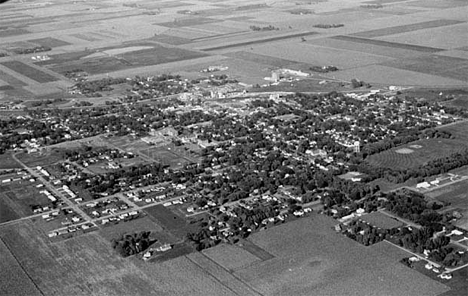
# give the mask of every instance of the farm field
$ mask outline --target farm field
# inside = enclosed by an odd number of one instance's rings
[[[36,285],[42,295],[94,295],[98,296],[107,295],[117,296],[138,295],[145,296],[158,295],[213,295],[230,296],[234,294],[224,286],[211,277],[207,276],[199,267],[184,257],[154,264],[144,262],[136,258],[121,258],[112,249],[108,241],[95,232],[86,234],[63,241],[51,243],[37,233],[41,232],[30,221],[12,226],[0,226],[0,237],[12,252],[24,270]],[[9,291],[20,291],[27,288],[27,282],[10,282]],[[4,286],[4,280],[9,278],[2,278],[0,280]],[[15,266],[14,261],[8,265]],[[4,252],[0,245],[0,252]]]
[[[6,266],[9,268],[0,268],[0,295],[25,295],[32,296],[41,295],[40,291],[34,286],[34,284],[28,276],[24,271],[21,266],[0,238],[0,257],[2,260],[2,266]]]
[[[220,265],[224,268],[231,271],[240,269],[256,263],[262,260],[249,252],[240,247],[236,245],[224,244],[219,245],[205,250],[203,250],[203,254]]]
[[[275,258],[254,265],[236,272],[237,276],[262,294],[269,295],[398,295],[438,295],[448,290],[448,287],[406,267],[393,258],[382,256],[378,251],[365,247],[334,232],[332,228],[336,222],[331,218],[319,215],[313,215],[309,217],[275,227],[265,231],[253,234],[250,240],[275,256]]]
[[[42,6],[23,5],[35,8],[19,14],[13,5],[3,5],[4,17],[1,21],[0,35],[3,45],[15,44],[47,46],[53,50],[39,54],[51,57],[46,61],[32,61],[28,55],[2,57],[0,62],[14,69],[8,73],[16,79],[2,79],[8,83],[0,88],[0,92],[9,97],[20,96],[31,98],[62,91],[73,83],[65,77],[40,71],[41,67],[63,75],[68,70],[81,69],[87,71],[91,80],[107,76],[122,77],[168,73],[195,75],[204,67],[222,60],[228,60],[231,65],[227,73],[247,84],[262,83],[273,67],[284,67],[284,61],[291,61],[304,65],[334,65],[343,70],[331,75],[346,81],[356,78],[372,84],[430,86],[465,86],[468,68],[465,64],[468,59],[462,52],[468,44],[465,38],[468,20],[465,2],[456,0],[394,1],[339,0],[267,3],[256,0],[248,3],[240,1],[157,1],[149,3],[139,0],[130,3],[114,3],[107,0],[102,2],[70,5],[52,2]],[[318,24],[344,24],[341,28],[323,29],[312,27]],[[50,87],[49,92],[36,86],[51,81],[63,83]],[[279,30],[252,31],[251,26],[268,27],[270,24]],[[152,48],[125,52],[131,46],[151,46]],[[368,4],[380,4],[380,9],[372,9]],[[232,53],[240,51],[247,52],[233,58]],[[96,10],[91,16],[85,10]],[[455,61],[457,68],[451,67]]]
[[[53,76],[28,65],[18,61],[10,61],[1,63],[4,66],[26,77],[38,82],[38,83],[42,83],[53,82],[58,80],[57,78]]]

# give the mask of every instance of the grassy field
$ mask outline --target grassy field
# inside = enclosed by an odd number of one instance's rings
[[[21,165],[12,158],[11,153],[7,153],[3,154],[0,154],[0,169],[7,169],[22,168]]]
[[[3,210],[7,218],[8,217],[7,213],[10,211],[16,213],[11,217],[19,216],[23,217],[24,216],[31,215],[32,213],[31,205],[44,205],[42,206],[50,205],[50,201],[44,194],[40,194],[39,191],[43,189],[36,187],[37,182],[32,183],[26,179],[27,180],[16,181],[8,183],[2,183],[0,187],[0,197],[1,201],[6,208]],[[13,177],[17,177],[16,173]]]
[[[371,164],[378,167],[387,167],[397,169],[404,169],[415,168],[422,165],[427,162],[436,159],[446,156],[456,152],[460,152],[467,148],[468,143],[463,139],[459,139],[458,137],[455,139],[432,139],[417,141],[373,155],[367,158],[367,161]],[[405,154],[396,152],[398,149],[407,148],[413,150],[413,153]],[[411,145],[419,145],[422,147],[417,149],[408,147]]]
[[[63,160],[62,154],[61,154],[60,150],[56,149],[52,149],[46,151],[33,153],[29,154],[25,153],[19,154],[17,157],[20,161],[27,165],[31,167],[40,166],[45,166],[53,164]]]
[[[186,220],[180,216],[171,211],[165,207],[161,205],[155,205],[155,206],[147,208],[144,211],[148,213],[154,220],[166,230],[173,234],[177,237],[181,239],[185,238],[186,234],[194,229],[195,226],[188,224]]]
[[[379,212],[372,212],[374,213],[367,214],[361,217],[361,220],[367,222],[376,227],[384,229],[390,229],[400,227],[404,225],[403,223],[397,220]]]
[[[408,268],[391,258],[385,257],[371,248],[367,248],[334,232],[333,227],[336,222],[331,218],[320,215],[313,215],[309,218],[304,218],[257,233],[251,236],[251,241],[277,257],[257,264],[250,267],[240,270],[234,274],[261,293],[267,295],[409,295],[437,295],[448,290],[446,286],[432,280]]]
[[[51,243],[38,234],[42,232],[32,223],[26,222],[9,227],[0,227],[0,236],[29,276],[39,289],[43,295],[72,295],[121,296],[136,295],[146,296],[175,295],[234,295],[231,291],[211,277],[207,276],[199,267],[184,257],[155,264],[145,262],[136,258],[122,258],[113,251],[108,241],[95,232],[86,234],[63,241]],[[14,291],[26,288],[26,283],[20,282],[10,282],[8,287]],[[2,270],[15,266],[14,262],[2,261]],[[13,294],[17,295],[31,295],[29,294]],[[3,284],[3,276],[0,280]]]
[[[99,233],[103,237],[110,241],[118,238],[125,234],[132,234],[143,231],[150,231],[153,233],[162,231],[162,228],[153,221],[148,217],[143,217],[137,219],[126,222],[120,222],[117,224],[107,226],[103,226]]]
[[[22,75],[40,83],[44,83],[53,82],[58,80],[57,78],[53,76],[28,65],[18,61],[6,61],[8,62],[3,62],[2,65]]]

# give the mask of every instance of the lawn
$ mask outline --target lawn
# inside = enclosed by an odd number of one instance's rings
[[[274,255],[274,258],[235,272],[235,275],[262,294],[269,295],[405,295],[437,295],[448,290],[447,287],[420,274],[408,268],[391,258],[382,256],[378,251],[363,246],[337,233],[332,228],[337,222],[329,217],[315,214],[308,218],[302,218],[252,235],[249,239],[254,243]]]
[[[10,226],[0,227],[0,236],[43,295],[75,295],[114,296],[143,295],[148,296],[171,295],[213,295],[235,295],[214,279],[206,275],[200,268],[184,257],[179,258],[156,264],[148,263],[136,258],[122,258],[115,253],[107,240],[95,232],[85,234],[67,240],[50,243],[47,238],[43,237],[42,232],[32,222],[24,222]],[[9,289],[20,292],[27,287],[25,281],[9,282]],[[14,270],[15,262],[2,261],[2,270]],[[32,295],[24,292],[15,295]],[[0,281],[4,280],[3,276]]]

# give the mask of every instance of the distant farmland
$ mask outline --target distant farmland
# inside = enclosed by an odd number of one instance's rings
[[[54,71],[61,74],[76,69],[81,69],[92,75],[96,74],[100,74],[139,67],[163,64],[178,61],[188,60],[206,56],[206,54],[179,48],[171,48],[155,45],[153,48],[134,51],[113,56],[109,56],[90,58],[82,58],[78,60],[72,58],[66,62],[52,65],[50,68]],[[61,59],[67,59],[65,54]],[[78,57],[82,57],[81,53]]]
[[[57,78],[51,75],[37,69],[21,62],[17,61],[6,61],[8,62],[3,62],[2,65],[22,75],[40,83],[44,83],[56,81],[58,80]]]

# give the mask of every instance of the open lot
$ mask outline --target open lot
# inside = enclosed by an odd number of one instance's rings
[[[95,232],[86,234],[63,241],[52,243],[40,235],[41,231],[31,222],[26,222],[9,227],[0,227],[0,236],[29,276],[43,295],[94,295],[98,296],[107,295],[111,296],[143,295],[147,296],[156,295],[211,295],[230,296],[234,294],[214,279],[206,275],[200,268],[184,257],[155,264],[148,263],[136,258],[122,258],[113,251],[108,241]],[[27,288],[27,281],[23,282],[9,282],[8,287],[14,291],[21,291]],[[8,266],[15,267],[15,262],[2,262],[2,267]],[[1,277],[0,281],[4,286],[4,280],[10,279]],[[19,294],[14,295],[35,295],[35,294]]]
[[[384,257],[377,251],[371,248],[367,248],[334,232],[333,227],[336,222],[331,218],[319,215],[313,215],[309,218],[304,218],[257,233],[251,236],[250,240],[277,257],[235,272],[237,276],[259,292],[266,295],[415,295],[437,295],[448,290],[446,286],[430,279],[404,266],[392,258]]]
[[[121,221],[118,223],[113,225],[103,226],[99,233],[102,236],[108,240],[111,241],[120,237],[125,234],[131,234],[138,233],[144,231],[150,231],[153,233],[162,231],[162,228],[153,221],[148,217],[141,217],[127,222]]]
[[[155,206],[147,208],[144,211],[153,219],[164,229],[168,231],[177,237],[181,239],[185,238],[186,234],[194,230],[196,226],[192,224],[188,224],[186,220],[182,217],[168,209],[162,205],[155,205]]]
[[[13,181],[9,183],[0,183],[0,201],[4,207],[2,211],[5,215],[0,216],[0,220],[7,219],[7,221],[13,219],[30,215],[33,213],[31,206],[35,205],[46,206],[50,206],[51,202],[46,195],[39,192],[45,188],[37,188],[38,182],[31,182],[27,179],[18,181]],[[19,177],[15,173],[14,176],[10,176],[6,175],[2,176],[2,180],[7,177],[11,178],[15,178]],[[11,213],[9,218],[9,213]]]

